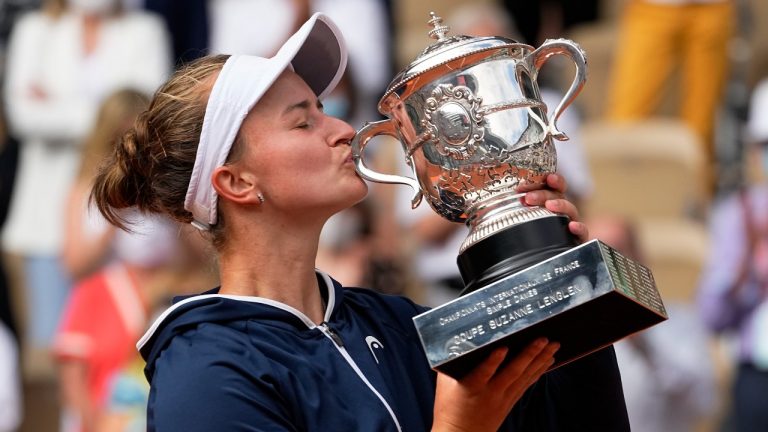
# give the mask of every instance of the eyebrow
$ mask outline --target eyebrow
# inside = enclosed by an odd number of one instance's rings
[[[300,102],[290,105],[283,111],[282,116],[284,116],[296,110],[309,110],[312,104],[310,100],[305,100]],[[316,104],[318,108],[322,109],[323,105],[318,99]]]

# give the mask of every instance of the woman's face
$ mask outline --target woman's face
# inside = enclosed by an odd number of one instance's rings
[[[244,164],[255,173],[258,187],[270,205],[282,212],[299,217],[317,215],[327,217],[358,202],[365,197],[368,185],[356,174],[349,143],[356,131],[347,123],[323,113],[322,106],[313,92],[303,80],[292,71],[285,71],[251,111],[241,126],[239,137],[244,148],[236,163]]]

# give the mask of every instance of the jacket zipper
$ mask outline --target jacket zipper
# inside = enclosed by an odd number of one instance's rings
[[[340,353],[360,378],[379,399],[383,404],[390,415],[398,431],[402,431],[400,424],[394,412],[385,399],[368,380],[344,346],[343,341],[340,337],[326,322],[323,322],[317,326],[327,338],[331,340],[333,344]]]

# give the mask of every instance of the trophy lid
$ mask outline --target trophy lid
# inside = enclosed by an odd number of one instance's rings
[[[437,41],[425,49],[413,62],[395,76],[379,102],[379,111],[385,114],[392,107],[385,103],[390,96],[396,93],[399,99],[405,99],[414,91],[422,86],[447,73],[462,69],[481,62],[492,56],[498,56],[510,58],[522,58],[526,53],[535,50],[529,45],[520,43],[512,39],[500,36],[488,37],[475,37],[464,35],[457,35],[448,37],[449,27],[442,24],[442,18],[430,11],[431,18],[427,23],[433,27],[427,34]],[[415,80],[416,77],[423,78],[427,75],[426,79]]]

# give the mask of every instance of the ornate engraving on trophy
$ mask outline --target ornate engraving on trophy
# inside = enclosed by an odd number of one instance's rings
[[[538,171],[537,174],[545,172],[554,172],[556,168],[556,153],[552,151],[548,151],[544,149],[545,143],[535,143],[530,146],[530,150],[531,166],[533,169]]]
[[[430,132],[433,137],[432,143],[440,154],[459,160],[466,160],[475,154],[478,143],[482,142],[485,132],[483,125],[483,116],[479,111],[482,99],[474,95],[470,88],[463,86],[454,86],[450,84],[442,84],[435,87],[430,96],[425,102],[424,118],[422,126]]]

